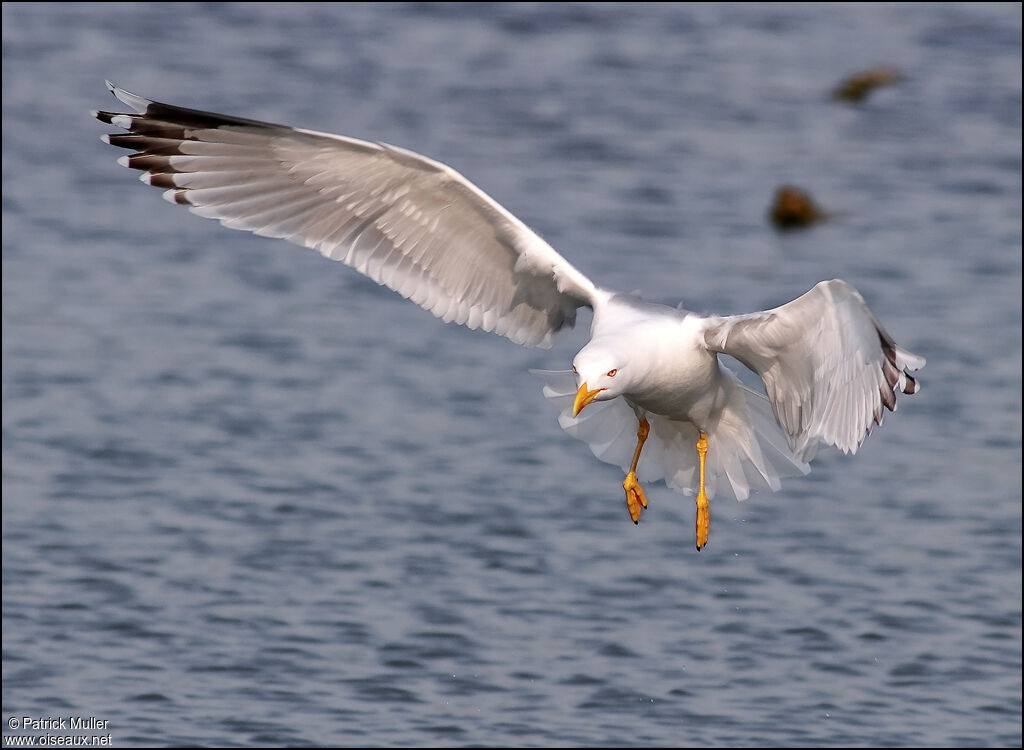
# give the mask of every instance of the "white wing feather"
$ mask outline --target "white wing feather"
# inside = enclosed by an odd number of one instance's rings
[[[343,262],[415,302],[441,319],[496,332],[524,345],[549,346],[556,331],[573,323],[578,307],[593,306],[597,288],[527,226],[450,167],[404,149],[333,135],[181,108],[144,99],[107,83],[112,93],[139,114],[94,113],[97,118],[130,132],[104,137],[107,142],[136,152],[119,160],[126,167],[143,170],[142,181],[168,189],[164,196],[202,216],[219,220],[224,226],[286,240],[318,250],[326,257]]]
[[[924,367],[925,359],[898,348],[868,308],[862,296],[852,286],[841,280],[822,281],[796,300],[769,311],[709,319],[704,341],[712,350],[731,355],[761,376],[777,420],[798,457],[810,457],[819,439],[846,452],[855,452],[870,430],[872,422],[882,424],[883,408],[896,409],[895,387],[909,394],[919,389],[909,372]]]

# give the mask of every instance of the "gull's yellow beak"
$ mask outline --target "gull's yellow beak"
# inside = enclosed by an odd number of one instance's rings
[[[592,402],[601,391],[606,390],[603,388],[589,390],[586,381],[580,387],[577,393],[574,401],[572,414],[575,418],[582,409]]]

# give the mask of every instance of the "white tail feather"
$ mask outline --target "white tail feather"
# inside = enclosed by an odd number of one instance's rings
[[[780,478],[807,474],[813,451],[803,460],[794,455],[776,422],[766,397],[745,387],[729,372],[733,387],[730,400],[713,424],[708,425],[709,448],[706,465],[705,489],[710,498],[718,494],[744,500],[752,490],[775,491],[781,487]],[[544,396],[560,410],[559,423],[567,433],[587,443],[598,458],[628,471],[636,444],[637,421],[632,407],[622,398],[591,403],[574,419],[570,413],[577,388],[574,373],[530,370],[545,382]],[[693,423],[647,414],[651,429],[637,468],[640,481],[665,480],[669,487],[689,495],[696,495],[698,479],[697,428]]]

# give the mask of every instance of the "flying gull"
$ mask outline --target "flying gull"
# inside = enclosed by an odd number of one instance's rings
[[[598,459],[623,467],[626,508],[635,524],[649,503],[637,475],[696,497],[696,547],[707,544],[710,520],[709,501],[717,492],[743,501],[752,490],[779,490],[781,477],[806,474],[819,442],[853,454],[886,410],[896,409],[896,390],[912,394],[919,388],[911,372],[924,366],[925,360],[895,345],[855,288],[840,279],[820,282],[801,297],[772,310],[732,316],[708,316],[655,304],[595,285],[532,230],[452,168],[400,147],[178,107],[145,99],[106,82],[111,92],[136,113],[93,112],[95,118],[128,132],[103,136],[107,143],[133,151],[118,163],[142,171],[141,181],[165,190],[164,198],[229,227],[292,241],[350,266],[444,320],[498,333],[521,345],[549,347],[556,332],[573,324],[579,307],[592,308],[591,340],[574,356],[572,372],[537,372],[546,382],[544,395],[562,409],[559,420],[566,432],[588,443]],[[761,377],[767,395],[748,389],[719,361],[719,354],[729,354]]]

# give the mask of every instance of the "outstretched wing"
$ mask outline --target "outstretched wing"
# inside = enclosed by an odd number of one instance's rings
[[[804,457],[811,454],[819,439],[846,452],[855,452],[870,430],[872,421],[881,425],[884,407],[892,411],[896,409],[895,387],[910,395],[919,389],[909,372],[924,367],[925,359],[898,348],[868,308],[862,296],[852,286],[841,280],[822,281],[796,300],[772,310],[743,315],[710,319],[704,341],[711,350],[731,355],[761,376],[778,422],[784,430],[795,453]]]
[[[550,346],[554,332],[574,322],[577,308],[594,304],[595,286],[522,222],[450,167],[404,149],[350,138],[181,108],[144,99],[107,83],[109,91],[139,114],[93,113],[97,118],[129,132],[103,137],[108,143],[135,151],[118,162],[143,171],[142,182],[166,189],[165,197],[202,216],[219,220],[224,226],[288,240],[315,249],[330,259],[342,261],[443,319],[496,332],[524,345]]]

